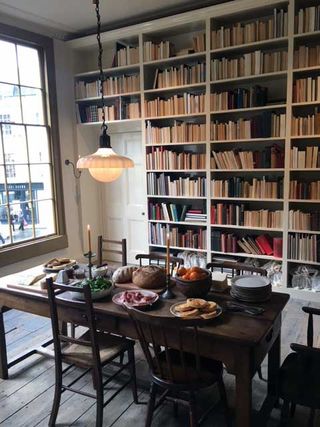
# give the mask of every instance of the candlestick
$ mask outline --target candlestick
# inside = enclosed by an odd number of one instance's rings
[[[91,241],[91,229],[89,223],[87,226],[88,242],[88,251],[89,253],[92,252]]]
[[[171,283],[170,266],[170,234],[168,231],[167,235],[166,244],[167,242],[166,249],[166,290],[160,295],[161,299],[171,299],[175,298],[175,295],[170,288]]]
[[[166,274],[169,275],[170,275],[170,235],[168,231],[167,236],[166,254]]]

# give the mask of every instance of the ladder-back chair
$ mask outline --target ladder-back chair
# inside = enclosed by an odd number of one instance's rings
[[[165,267],[166,265],[166,255],[161,253],[151,252],[148,254],[136,254],[135,259],[139,261],[139,265],[140,267],[144,265],[145,264],[152,265],[156,265]],[[179,269],[180,266],[183,265],[184,261],[182,258],[177,257],[170,255],[170,272],[171,276],[172,276],[175,269]]]
[[[126,267],[127,263],[127,242],[125,238],[119,241],[115,240],[106,239],[101,235],[98,236],[97,258],[98,266],[102,266],[105,261],[110,261],[105,254],[113,254],[121,256],[121,265]]]

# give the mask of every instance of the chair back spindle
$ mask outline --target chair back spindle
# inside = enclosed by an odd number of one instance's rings
[[[115,240],[105,239],[102,235],[98,235],[98,247],[97,254],[98,262],[98,266],[101,266],[105,260],[108,261],[108,258],[104,259],[104,254],[113,254],[121,256],[121,265],[126,267],[127,263],[127,242],[125,238],[119,241]],[[116,247],[121,247],[118,249],[113,249]]]
[[[135,259],[139,261],[139,265],[140,267],[146,264],[149,265],[156,265],[165,267],[166,259],[166,255],[161,253],[151,252],[148,254],[136,254]],[[173,274],[175,269],[179,269],[181,265],[183,265],[184,262],[182,258],[173,256],[170,256],[170,271],[171,277]]]

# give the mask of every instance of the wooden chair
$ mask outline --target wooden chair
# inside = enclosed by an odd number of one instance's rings
[[[139,261],[139,266],[141,267],[145,262],[150,265],[161,265],[165,267],[166,259],[166,255],[161,253],[151,252],[148,254],[136,254],[135,259]],[[179,269],[180,266],[183,265],[184,261],[183,259],[178,257],[172,256],[170,256],[170,273],[172,277],[175,268]]]
[[[235,275],[248,274],[246,273],[256,274],[264,276],[268,275],[267,274],[267,270],[263,268],[259,267],[251,266],[244,263],[234,262],[226,260],[227,261],[219,260],[211,260],[213,261],[207,264],[206,268],[212,270],[219,269],[222,273],[226,268],[230,272],[231,269],[231,277],[234,277]],[[267,381],[263,377],[261,368],[260,366],[257,372],[260,380]]]
[[[121,255],[121,265],[123,266],[127,265],[127,242],[125,238],[120,241],[105,239],[101,234],[98,238],[97,258],[98,266],[102,266],[104,261],[108,261],[108,259],[104,257],[104,254],[108,253],[110,254],[114,254]],[[106,245],[114,247],[120,247],[120,249],[113,249],[109,247],[106,247]]]
[[[54,400],[49,425],[54,426],[56,422],[62,393],[67,390],[96,399],[97,403],[96,418],[96,426],[101,427],[103,422],[103,408],[126,386],[131,383],[134,402],[138,403],[137,395],[134,350],[135,341],[97,331],[95,314],[94,314],[90,288],[87,284],[82,289],[60,284],[54,284],[51,277],[47,281],[55,357],[55,389]],[[65,291],[70,293],[79,292],[83,295],[85,301],[67,301],[69,309],[78,309],[83,311],[81,326],[88,330],[78,338],[71,337],[59,330],[60,321],[58,308],[60,304],[67,304],[58,296]],[[125,369],[129,371],[130,377],[104,402],[104,389],[114,377]],[[96,395],[72,387],[77,381],[91,371]],[[67,385],[63,382],[63,375],[73,366],[85,369],[77,378]],[[102,368],[108,364],[117,367],[117,371],[104,380],[104,375]],[[128,362],[124,363],[114,361],[119,357],[123,357],[126,351],[128,356]],[[67,363],[68,367],[62,370],[62,363]]]
[[[310,316],[308,317],[307,338],[307,346],[294,343],[291,344],[292,353],[287,356],[280,369],[279,380],[279,395],[283,400],[283,404],[281,414],[281,425],[286,426],[288,422],[289,414],[289,406],[291,402],[291,416],[294,416],[295,408],[297,404],[311,408],[308,427],[313,426],[315,410],[320,408],[320,349],[313,346],[313,336],[314,332],[313,323],[313,315],[320,315],[320,309],[305,306],[301,309]]]
[[[188,320],[170,317],[159,317],[143,312],[131,307],[125,306],[135,326],[138,337],[152,374],[152,380],[145,427],[151,426],[153,414],[156,408],[166,399],[173,400],[175,412],[179,403],[189,406],[190,427],[198,426],[213,408],[214,405],[207,409],[200,419],[197,417],[196,402],[196,394],[201,390],[217,384],[224,407],[227,425],[230,425],[227,401],[223,378],[223,368],[221,362],[200,357],[198,329],[207,322],[203,320]],[[169,347],[174,343],[179,345],[179,351]],[[160,392],[159,400],[156,405],[156,395]]]

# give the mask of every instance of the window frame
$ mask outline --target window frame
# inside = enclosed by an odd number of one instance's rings
[[[41,237],[7,246],[0,248],[0,267],[1,267],[37,256],[68,247],[68,241],[66,229],[62,175],[58,116],[54,53],[54,48],[53,39],[48,37],[4,24],[0,23],[0,39],[7,41],[12,42],[30,47],[36,47],[40,53],[39,58],[43,82],[44,96],[45,94],[44,104],[45,124],[47,125],[50,148],[52,171],[52,182],[55,205],[56,233],[51,236]]]

